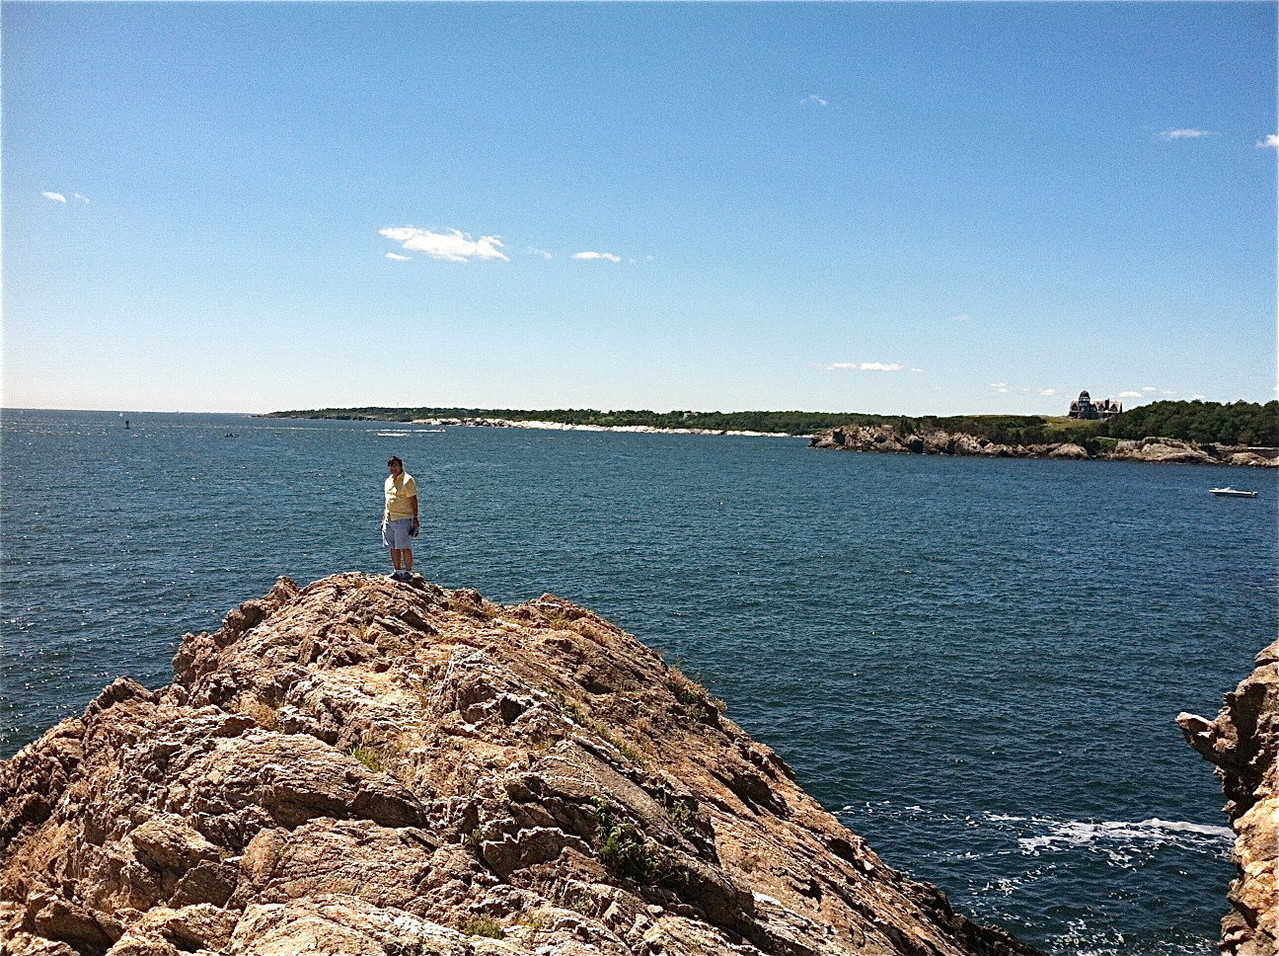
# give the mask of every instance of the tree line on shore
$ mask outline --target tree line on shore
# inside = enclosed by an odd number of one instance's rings
[[[1198,401],[1163,401],[1136,407],[1105,421],[1086,421],[1040,416],[989,415],[919,417],[794,411],[754,411],[726,412],[572,409],[528,410],[510,409],[370,407],[274,412],[270,417],[370,420],[405,422],[427,419],[477,419],[519,421],[540,421],[604,427],[645,426],[654,428],[720,431],[743,431],[806,436],[823,430],[851,425],[889,426],[902,435],[935,429],[969,434],[1002,444],[1094,443],[1106,439],[1138,439],[1157,436],[1201,443],[1279,447],[1279,400],[1261,404],[1239,401],[1232,404]]]

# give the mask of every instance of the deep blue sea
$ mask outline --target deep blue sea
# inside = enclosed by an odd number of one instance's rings
[[[793,765],[805,787],[897,868],[943,887],[958,907],[1058,954],[1210,955],[1226,905],[1230,839],[1212,769],[1186,746],[1172,718],[1183,709],[1211,717],[1279,628],[1276,473],[1192,466],[895,456],[811,450],[802,439],[446,428],[197,415],[7,410],[0,423],[2,638],[0,756],[8,756],[124,673],[154,687],[171,680],[171,658],[183,632],[216,629],[227,610],[266,591],[280,573],[304,583],[341,570],[388,570],[378,531],[386,456],[398,453],[418,480],[425,523],[416,568],[445,587],[473,586],[498,602],[519,602],[550,591],[595,609],[646,641],[728,703],[731,716]],[[1217,499],[1207,489],[1226,484],[1260,491],[1256,499]]]

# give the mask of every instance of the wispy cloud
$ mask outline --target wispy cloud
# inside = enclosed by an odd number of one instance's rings
[[[1256,146],[1259,148],[1279,148],[1279,134],[1269,134],[1262,139],[1257,141]]]
[[[410,261],[411,257],[389,252],[385,254],[386,258],[396,261]]]
[[[596,261],[601,260],[616,263],[622,262],[622,258],[614,254],[594,251],[584,251],[573,254],[572,259],[586,261]]]
[[[1194,128],[1178,128],[1161,131],[1159,135],[1162,140],[1171,141],[1183,139],[1195,139],[1215,135],[1213,132]]]
[[[475,239],[459,230],[439,232],[412,227],[388,227],[379,230],[380,235],[399,243],[408,251],[419,252],[438,260],[454,262],[464,262],[474,259],[510,261],[502,251],[503,244],[497,236],[485,236]]]
[[[1006,383],[991,383],[989,387],[994,390],[1000,393],[1007,394],[1010,390]]]
[[[1053,396],[1059,394],[1059,390],[1054,388],[1044,388],[1040,389],[1036,389],[1035,393],[1042,396]]]
[[[903,370],[906,366],[896,363],[867,362],[857,363],[844,362],[840,363],[830,363],[825,366],[826,370],[833,371],[870,371],[895,372]]]
[[[74,193],[73,198],[83,203],[88,204],[91,202],[89,198],[83,195],[78,193]]]
[[[551,252],[535,247],[530,246],[525,249],[527,254],[539,257],[549,261],[554,257]]]
[[[52,201],[55,201],[64,204],[68,203],[67,202],[66,196],[60,193],[48,191],[43,191],[41,196]]]
[[[1140,398],[1144,397],[1142,392],[1138,391],[1124,391],[1119,393],[1117,397],[1122,398]]]
[[[967,322],[972,321],[972,317],[967,314],[962,314],[960,315],[952,316],[952,321],[961,322]]]
[[[829,101],[816,95],[810,95],[801,100],[801,103],[806,104],[814,104],[823,107],[829,106]]]

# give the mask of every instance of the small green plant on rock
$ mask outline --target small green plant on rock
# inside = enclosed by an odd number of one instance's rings
[[[543,610],[543,612],[548,622],[557,629],[562,630],[567,630],[571,629],[575,619],[558,609]]]
[[[596,850],[602,863],[618,875],[642,884],[654,883],[665,871],[660,849],[652,842],[631,822],[616,820],[610,807],[600,798],[594,798],[598,826]]]
[[[526,927],[536,934],[548,928],[549,922],[545,916],[539,913],[523,913],[517,920],[518,924]]]
[[[484,937],[496,939],[504,939],[506,934],[504,929],[498,921],[488,916],[477,915],[466,918],[459,927],[459,931],[467,935]]]
[[[478,856],[482,842],[481,828],[477,827],[469,832],[463,837],[463,842],[468,849],[473,853]]]
[[[688,803],[676,803],[667,809],[667,814],[673,827],[679,834],[687,839],[695,835],[696,831],[692,823],[693,809]]]
[[[386,772],[386,768],[382,754],[378,749],[361,743],[352,749],[351,755],[370,770],[381,773]]]
[[[588,719],[578,702],[569,698],[557,689],[554,693],[554,699],[561,713],[575,723],[581,726],[587,726]]]
[[[644,760],[643,755],[636,747],[623,740],[611,731],[609,727],[599,721],[591,719],[586,723],[587,728],[613,747],[631,762],[637,764],[643,764]]]
[[[677,701],[688,710],[689,716],[698,722],[713,725],[717,723],[719,716],[726,712],[727,706],[722,700],[709,698],[705,690],[689,681],[682,674],[671,686]]]
[[[676,699],[683,705],[688,706],[696,704],[700,702],[703,698],[689,684],[681,683],[676,686],[675,691]]]

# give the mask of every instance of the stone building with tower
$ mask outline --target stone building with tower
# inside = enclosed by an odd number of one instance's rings
[[[1071,402],[1068,418],[1094,420],[1111,418],[1122,413],[1123,409],[1121,403],[1115,402],[1108,398],[1094,403],[1087,391],[1081,391],[1077,400]]]

